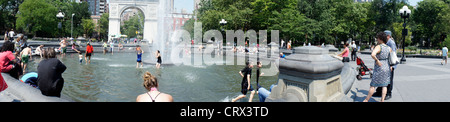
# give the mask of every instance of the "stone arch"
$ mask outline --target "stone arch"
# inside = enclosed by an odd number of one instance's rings
[[[108,35],[108,40],[112,40],[112,36],[119,35],[120,33],[120,24],[121,16],[125,10],[133,8],[140,10],[144,15],[144,19],[143,40],[145,40],[151,42],[153,41],[155,36],[156,36],[157,22],[157,18],[158,3],[159,5],[158,0],[134,0],[136,1],[128,0],[110,0],[110,11]]]

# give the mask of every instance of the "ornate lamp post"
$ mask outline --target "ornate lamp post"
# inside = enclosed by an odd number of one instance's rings
[[[218,23],[221,25],[221,31],[224,31],[223,27],[227,24],[227,21],[224,19],[220,19],[222,20]]]
[[[404,21],[403,25],[404,29],[402,31],[403,40],[402,47],[403,48],[402,57],[400,61],[400,63],[402,63],[406,62],[405,51],[405,45],[406,35],[408,34],[408,30],[406,28],[406,19],[408,19],[409,18],[411,14],[411,11],[406,5],[402,7],[403,8],[399,10],[399,13],[402,19],[403,17]]]
[[[222,26],[222,27],[226,25],[227,23],[227,21],[223,19],[218,23]],[[223,27],[222,30],[223,31],[224,31]]]
[[[61,34],[62,36],[61,32],[62,34],[62,22],[64,17],[64,13],[60,10],[59,9],[59,13],[55,16],[59,19],[61,19],[61,22],[58,23],[58,28],[61,29],[60,34],[60,38],[62,38]]]
[[[75,14],[74,12],[72,15],[71,28],[71,39],[73,39],[73,18]]]

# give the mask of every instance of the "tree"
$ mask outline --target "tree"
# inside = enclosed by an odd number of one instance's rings
[[[26,32],[31,33],[34,35],[48,37],[56,36],[57,17],[56,19],[55,15],[57,14],[58,10],[53,5],[49,4],[47,0],[25,0],[19,7],[20,12],[17,16],[16,24],[16,29],[19,30],[23,30]]]
[[[4,30],[9,30],[16,27],[16,16],[19,10],[19,5],[25,0],[0,0],[0,32]]]
[[[62,10],[66,15],[64,19],[65,20],[63,25],[66,33],[63,35],[70,36],[71,29],[72,23],[71,24],[72,18],[71,14],[75,14],[73,18],[73,37],[83,36],[81,35],[84,33],[82,25],[81,26],[82,19],[91,19],[91,14],[88,10],[89,6],[87,2],[83,2],[79,3],[75,2],[66,2],[66,4],[62,4],[65,6],[60,8],[62,9]]]
[[[417,9],[414,9],[412,16],[413,22],[414,20],[417,25],[415,29],[416,32],[414,37],[420,39],[420,40],[424,39],[427,43],[423,46],[430,47],[432,47],[434,43],[435,45],[443,41],[443,36],[444,36],[449,32],[445,32],[446,28],[448,28],[448,22],[450,21],[446,21],[446,17],[447,18],[449,13],[448,10],[449,10],[448,5],[443,2],[444,1],[436,0],[425,0],[420,2],[419,1]]]
[[[138,14],[129,18],[130,19],[126,21],[125,20],[123,25],[121,25],[121,33],[125,35],[126,35],[131,38],[136,37],[137,39],[138,34],[135,32],[143,32],[143,26],[141,25],[144,25],[144,21],[142,17],[143,17],[142,12],[139,12]]]
[[[297,6],[297,0],[256,0],[250,4],[254,14],[252,20],[253,25],[252,28],[256,30],[264,30],[268,28],[269,28],[270,25],[275,24],[268,20],[271,18],[273,18],[275,17],[274,12],[281,12],[282,9],[289,8],[296,8]]]
[[[282,38],[286,40],[291,40],[289,39],[295,40],[295,38],[302,38],[304,34],[305,35],[307,29],[308,28],[302,24],[306,22],[305,21],[306,17],[294,8],[285,8],[287,9],[282,9],[281,12],[274,11],[273,13],[274,17],[269,19],[270,21],[268,22],[273,23],[269,28],[271,30],[280,30],[280,34]]]
[[[398,45],[402,45],[403,41],[402,31],[403,29],[403,23],[398,22],[393,24],[393,31],[392,36],[394,39],[396,44]],[[407,25],[406,28],[407,29],[409,30],[407,35],[406,36],[405,44],[408,45],[412,43],[411,38],[410,38],[412,34],[412,31],[410,31],[411,29],[409,25]]]
[[[108,38],[109,21],[109,13],[104,13],[101,17],[99,21],[100,33],[100,34],[101,37],[99,38],[107,40]]]
[[[94,29],[94,24],[92,19],[82,19],[81,25],[82,25],[85,35],[86,33],[87,38],[89,38],[91,36]]]

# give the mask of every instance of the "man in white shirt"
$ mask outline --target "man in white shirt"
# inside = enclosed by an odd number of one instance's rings
[[[352,61],[355,61],[357,56],[356,54],[357,52],[357,47],[354,40],[353,42],[352,40],[351,49],[352,49],[351,56]]]
[[[14,34],[15,34],[12,28],[11,30],[8,34],[9,38],[11,41],[14,40]]]
[[[443,61],[441,63],[443,66],[444,64],[443,62],[445,61],[445,65],[447,65],[448,52],[448,48],[447,47],[443,47],[442,51]]]

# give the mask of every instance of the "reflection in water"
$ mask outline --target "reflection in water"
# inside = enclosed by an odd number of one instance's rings
[[[110,55],[94,55],[91,59],[91,64],[86,65],[83,59],[83,64],[79,64],[77,56],[67,56],[61,60],[68,68],[63,74],[65,81],[62,94],[70,98],[75,101],[118,101],[133,102],[139,94],[145,93],[146,89],[142,85],[143,81],[142,76],[147,70],[157,77],[159,82],[159,90],[165,93],[171,94],[176,102],[207,102],[230,101],[226,98],[233,98],[240,94],[240,88],[242,78],[238,72],[245,66],[239,65],[214,65],[186,66],[182,65],[178,66],[164,66],[164,68],[156,69],[154,65],[146,65],[142,68],[136,68],[136,57],[134,53],[118,53],[112,56]],[[268,76],[260,77],[260,82],[262,86],[268,88],[272,84],[277,83],[278,75],[274,76]],[[35,71],[40,59],[36,58],[30,64],[28,71]],[[256,77],[252,77],[252,83],[255,88],[255,81]],[[256,68],[253,72],[252,76],[256,76]],[[144,58],[144,60],[151,60],[152,57]],[[258,101],[258,97],[254,97],[254,101]]]

